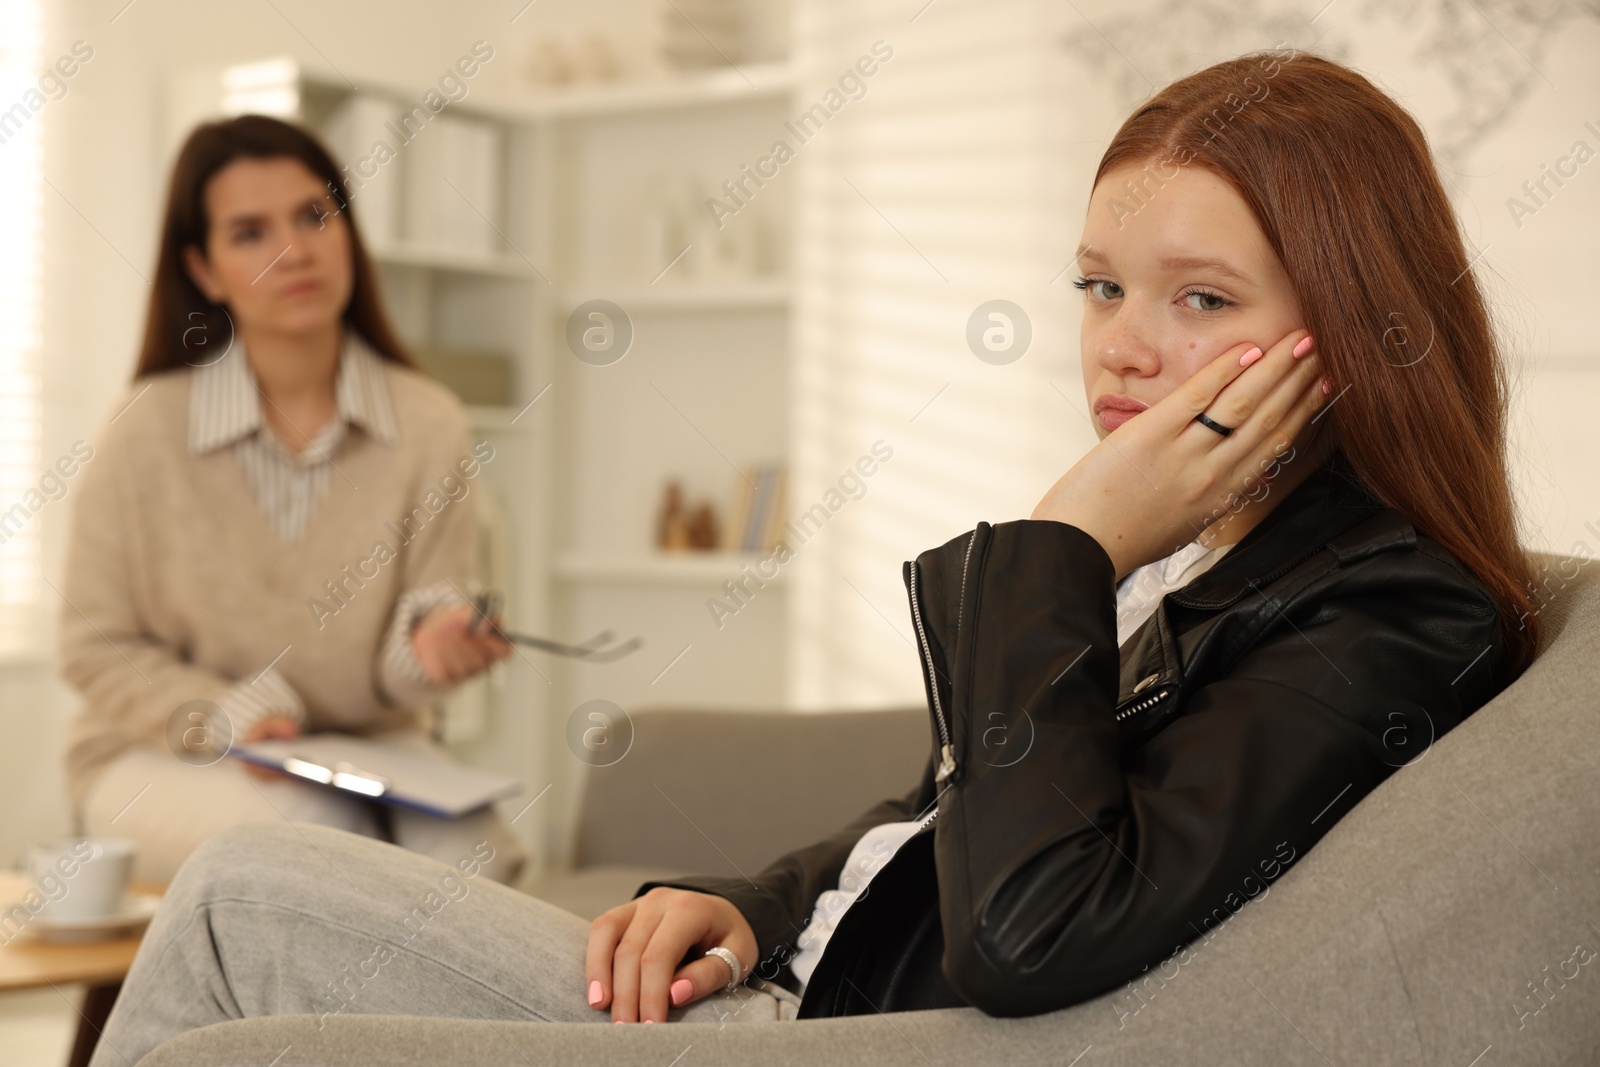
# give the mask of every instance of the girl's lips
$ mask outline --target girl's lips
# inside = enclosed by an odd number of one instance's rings
[[[284,296],[289,297],[304,295],[318,291],[321,287],[321,283],[316,281],[306,281],[288,286],[282,291]]]
[[[1103,428],[1110,432],[1141,412],[1108,407],[1101,410],[1098,419]]]

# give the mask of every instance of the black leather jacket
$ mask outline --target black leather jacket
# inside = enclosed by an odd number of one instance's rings
[[[1046,519],[983,524],[903,565],[931,715],[932,754],[920,784],[905,796],[884,801],[826,840],[779,858],[753,879],[705,877],[651,883],[716,893],[732,901],[752,924],[762,958],[753,972],[793,989],[798,984],[786,965],[822,891],[836,888],[849,852],[865,832],[880,823],[932,819],[897,851],[840,919],[804,991],[799,1018],[967,1005],[1001,1017],[1052,1011],[1117,988],[1207,932],[1261,891],[1372,789],[1504,688],[1507,655],[1493,599],[1469,571],[1398,512],[1374,500],[1335,453],[1204,574],[1169,595],[1120,651],[1116,642],[1114,567],[1100,544],[1079,528]]]

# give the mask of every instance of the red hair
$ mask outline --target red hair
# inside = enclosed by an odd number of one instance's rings
[[[1119,129],[1099,163],[1095,184],[1116,167],[1145,165],[1144,188],[1176,175],[1172,166],[1202,167],[1229,183],[1241,195],[1285,269],[1337,399],[1327,411],[1331,434],[1365,487],[1445,548],[1480,580],[1497,603],[1509,654],[1507,684],[1525,670],[1537,653],[1540,629],[1529,561],[1518,542],[1514,502],[1506,460],[1509,377],[1462,235],[1419,125],[1403,108],[1358,73],[1327,58],[1286,50],[1246,54],[1174,82],[1139,108]]]

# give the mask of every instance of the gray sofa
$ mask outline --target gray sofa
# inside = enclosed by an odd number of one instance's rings
[[[1367,797],[1264,893],[1139,983],[1056,1013],[1001,1020],[969,1008],[750,1026],[693,1023],[636,1027],[346,1015],[317,1032],[299,1017],[258,1018],[215,1025],[170,1039],[141,1062],[141,1067],[444,1065],[539,1067],[558,1064],[699,1065],[1051,1063],[1056,1064],[1434,1064],[1452,1067],[1600,1063],[1600,691],[1600,568],[1541,554],[1548,571],[1545,648],[1526,676]],[[662,873],[747,871],[846,822],[879,799],[908,791],[925,758],[930,729],[922,709],[814,715],[660,711],[637,716],[635,750],[610,773],[591,776],[583,805],[578,870],[537,889],[538,894],[591,917]],[[739,805],[720,805],[701,768],[737,769]],[[659,785],[684,811],[661,805]]]

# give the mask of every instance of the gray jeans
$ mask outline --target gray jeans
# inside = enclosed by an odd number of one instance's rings
[[[92,1060],[91,1067],[126,1067],[172,1036],[213,1023],[262,1015],[303,1014],[309,1027],[321,1027],[339,1013],[402,1014],[502,1020],[611,1023],[610,1011],[587,1006],[584,966],[590,923],[572,913],[493,881],[480,870],[493,854],[487,842],[451,865],[363,836],[310,823],[238,825],[209,839],[184,863],[152,921]],[[792,1021],[799,998],[754,976],[733,994],[717,994],[669,1011],[668,1021]]]

